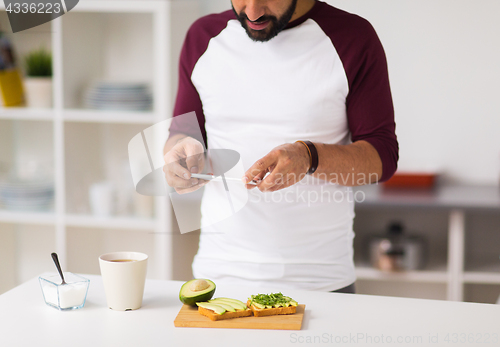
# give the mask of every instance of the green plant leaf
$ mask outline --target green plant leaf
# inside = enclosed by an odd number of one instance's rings
[[[27,76],[36,77],[52,77],[52,58],[51,53],[43,48],[40,49],[33,51],[26,55],[25,60],[25,64],[26,72]]]

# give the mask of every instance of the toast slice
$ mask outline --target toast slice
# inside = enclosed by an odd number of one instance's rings
[[[252,315],[252,311],[251,309],[243,310],[236,310],[236,312],[231,312],[227,311],[222,314],[215,313],[214,311],[202,307],[198,307],[198,312],[203,315],[207,317],[211,320],[214,321],[228,319],[243,317],[251,316]]]
[[[248,300],[247,303],[247,307],[249,307],[253,313],[254,316],[259,317],[263,316],[280,315],[292,314],[296,313],[296,311],[297,307],[295,306],[282,307],[274,308],[262,308],[264,309],[259,308],[254,305],[252,305],[250,300]]]

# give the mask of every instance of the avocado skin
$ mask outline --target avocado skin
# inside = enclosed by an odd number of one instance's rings
[[[198,279],[194,279],[184,283],[181,287],[179,294],[179,298],[182,303],[192,306],[196,307],[196,302],[204,302],[210,300],[213,296],[215,294],[216,286],[214,282],[210,280],[204,279],[209,283],[210,287],[206,290],[200,291],[200,294],[189,292],[189,287],[190,283]]]

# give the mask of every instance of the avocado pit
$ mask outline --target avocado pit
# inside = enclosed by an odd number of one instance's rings
[[[203,279],[197,279],[192,282],[190,286],[191,291],[195,292],[202,291],[210,287],[207,281]]]

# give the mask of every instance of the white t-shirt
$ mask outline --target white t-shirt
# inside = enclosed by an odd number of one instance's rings
[[[340,57],[336,46],[322,24],[325,7],[356,25],[361,24],[362,31],[371,34],[369,41],[376,47],[381,47],[371,26],[362,19],[318,2],[307,15],[293,22],[273,39],[264,43],[252,41],[231,12],[205,17],[194,24],[187,37],[181,58],[181,80],[175,113],[180,114],[196,110],[200,124],[204,126],[209,149],[231,149],[238,152],[245,170],[277,146],[301,140],[330,144],[349,144],[353,138],[352,125],[364,130],[363,119],[349,118],[347,101],[355,82],[349,80],[345,65],[347,60]],[[256,189],[249,191],[248,201],[244,207],[229,218],[213,223],[209,220],[226,200],[226,192],[221,185],[208,184],[205,188],[202,204],[202,226],[198,252],[192,264],[195,278],[209,278],[219,284],[228,283],[254,287],[273,286],[285,289],[291,288],[328,291],[339,289],[356,281],[353,260],[353,237],[354,200],[352,189],[344,186],[334,185],[307,175],[302,181],[292,186],[273,193],[263,193]],[[394,125],[389,83],[381,96],[383,117],[391,118],[386,124]],[[363,136],[380,152],[390,152],[391,145],[386,145],[376,137]],[[189,134],[189,130],[181,124],[172,124],[171,133],[181,132]],[[347,42],[341,50],[352,52]],[[387,80],[385,55],[382,66]],[[371,98],[376,99],[379,91],[374,91]],[[390,154],[380,154],[383,161]]]

